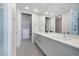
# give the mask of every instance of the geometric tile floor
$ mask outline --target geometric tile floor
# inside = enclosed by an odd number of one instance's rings
[[[25,39],[21,41],[21,43],[20,47],[17,47],[16,50],[16,56],[44,56],[44,55],[36,45],[32,43],[30,39]]]

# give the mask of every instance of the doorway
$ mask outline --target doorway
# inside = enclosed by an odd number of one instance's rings
[[[21,40],[20,44],[21,45],[16,48],[16,56],[34,56],[32,55],[38,56],[36,55],[40,56],[44,54],[40,51],[40,50],[36,45],[32,43],[32,15],[24,13],[22,13],[18,16],[20,17],[21,15],[21,19],[18,19],[21,20],[21,32],[20,30],[21,34],[21,37],[22,35],[20,42]],[[19,41],[18,39],[17,43]],[[18,21],[16,22],[19,23]],[[20,24],[19,25],[20,27]],[[17,25],[17,27],[18,27],[18,26]]]
[[[31,39],[32,37],[32,15],[30,14],[22,13],[21,16],[22,14],[21,18],[22,16],[21,20],[22,22],[22,40],[27,39]]]

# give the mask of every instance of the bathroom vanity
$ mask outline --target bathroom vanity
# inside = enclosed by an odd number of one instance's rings
[[[79,56],[79,37],[77,36],[67,35],[66,33],[66,35],[58,33],[51,33],[37,32],[33,32],[33,39],[34,43],[36,43],[43,52],[48,56]]]

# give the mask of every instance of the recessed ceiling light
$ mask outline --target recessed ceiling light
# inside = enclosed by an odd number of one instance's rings
[[[34,9],[34,12],[37,12],[38,10],[39,9]]]
[[[45,12],[45,14],[48,14],[48,12]]]
[[[50,15],[54,15],[52,12]]]
[[[25,9],[29,9],[29,7],[25,7]]]

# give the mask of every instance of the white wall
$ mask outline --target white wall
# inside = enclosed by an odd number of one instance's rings
[[[32,31],[35,32],[33,31],[45,32],[45,16],[40,15],[36,14],[32,14]]]
[[[37,31],[39,31],[39,22],[40,18],[39,20],[39,15],[36,14],[32,14],[32,32]]]
[[[4,55],[9,55],[7,56],[14,55],[15,55],[16,51],[16,46],[15,48],[16,40],[16,27],[15,29],[16,21],[15,23],[16,17],[16,5],[14,4],[5,3],[4,6]]]
[[[41,32],[45,32],[45,16],[40,15],[39,22],[39,31]]]
[[[20,40],[22,39],[21,26],[21,13],[18,9],[17,12],[17,16],[16,23],[17,33],[16,46],[17,47],[21,46],[20,45]]]
[[[12,43],[11,48],[11,56],[16,56],[16,33],[17,35],[16,30],[16,5],[17,4],[13,3],[9,5],[13,8],[11,8],[12,12],[12,13],[11,17],[12,15],[12,36],[11,45]]]
[[[36,14],[32,14],[32,44],[33,42],[34,38],[33,40],[34,37],[33,32],[35,32],[39,31],[39,20],[40,20],[38,15]]]

